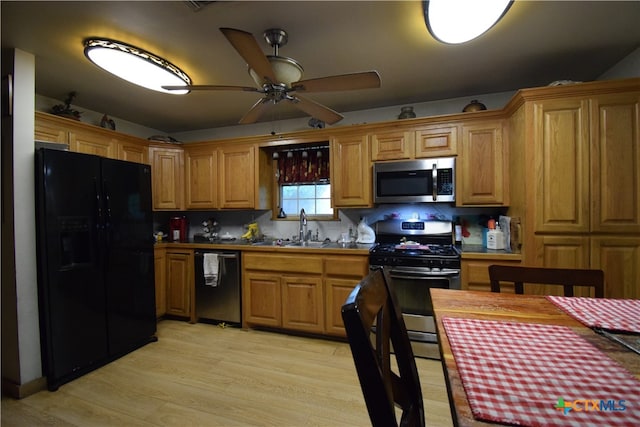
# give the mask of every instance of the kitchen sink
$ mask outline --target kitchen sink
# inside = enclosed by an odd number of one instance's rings
[[[327,246],[330,242],[321,241],[308,241],[304,242],[293,242],[286,245],[288,247],[299,247],[318,248],[322,248]]]

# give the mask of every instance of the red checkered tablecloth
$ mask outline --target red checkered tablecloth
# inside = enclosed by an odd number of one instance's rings
[[[546,298],[568,314],[587,326],[619,331],[633,332],[640,333],[640,300],[624,299],[605,299],[599,298],[575,297],[547,296]]]
[[[561,326],[444,317],[442,321],[474,418],[481,420],[528,426],[640,426],[640,382],[630,372],[586,341],[569,328]]]

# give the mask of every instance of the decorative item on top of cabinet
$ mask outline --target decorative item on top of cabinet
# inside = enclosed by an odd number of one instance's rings
[[[462,112],[473,112],[487,110],[486,106],[482,103],[477,100],[473,100],[463,108]]]
[[[369,140],[367,135],[354,134],[347,135],[332,136],[330,144],[331,158],[331,166],[330,177],[333,204],[334,208],[347,207],[372,207],[372,178],[369,149]]]
[[[456,205],[461,206],[469,205],[480,206],[509,206],[509,199],[508,146],[503,140],[503,120],[495,120],[493,121],[478,121],[462,125],[462,148],[459,157],[461,166],[457,168],[457,174]]]
[[[416,118],[416,115],[413,109],[415,107],[411,106],[404,106],[406,107],[401,107],[401,112],[398,117],[399,120],[411,118]]]

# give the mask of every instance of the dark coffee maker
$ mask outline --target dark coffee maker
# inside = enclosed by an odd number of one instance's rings
[[[183,241],[187,240],[188,228],[188,221],[186,217],[183,216],[179,217],[171,217],[169,227],[170,228],[169,239],[172,241]]]

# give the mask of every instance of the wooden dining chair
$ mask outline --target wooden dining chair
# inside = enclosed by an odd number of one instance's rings
[[[574,297],[574,286],[584,286],[593,288],[595,298],[604,298],[604,274],[602,270],[594,269],[575,269],[553,268],[528,267],[497,265],[489,265],[489,273],[492,292],[500,292],[500,282],[514,282],[515,294],[524,294],[524,283],[555,285],[559,285],[563,286],[564,296]]]
[[[406,426],[425,426],[423,399],[416,365],[408,334],[397,299],[390,285],[391,279],[381,268],[373,271],[356,286],[342,307],[342,315],[355,365],[370,418],[373,427]],[[396,405],[402,413],[398,424],[396,413]]]

